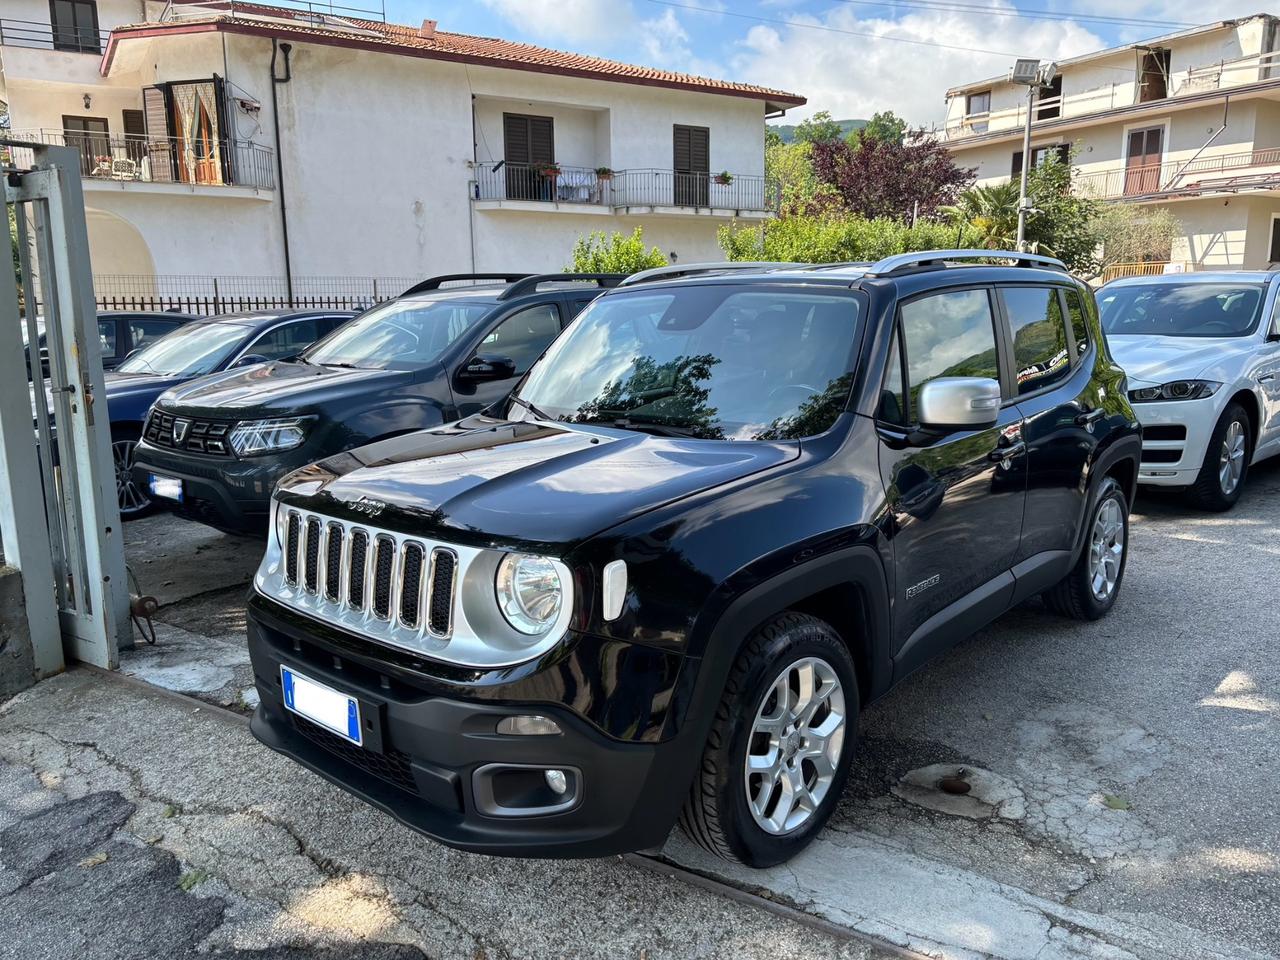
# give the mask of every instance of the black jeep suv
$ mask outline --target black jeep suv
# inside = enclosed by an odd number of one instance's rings
[[[134,454],[133,478],[138,487],[164,497],[175,512],[226,531],[267,535],[271,487],[286,473],[326,456],[381,439],[454,421],[502,400],[574,315],[602,291],[624,279],[621,274],[467,274],[436,277],[413,286],[397,299],[370,309],[316,344],[283,359],[235,369],[172,388],[157,399]]]
[[[249,602],[249,643],[261,703],[251,724],[259,739],[430,836],[463,849],[501,854],[583,857],[658,846],[677,820],[707,850],[754,865],[776,864],[802,849],[833,811],[854,756],[858,711],[914,670],[1021,601],[1040,593],[1055,612],[1093,620],[1115,604],[1125,569],[1129,509],[1141,451],[1140,430],[1102,333],[1092,292],[1051,259],[983,251],[1018,266],[958,264],[975,252],[935,251],[861,265],[679,268],[637,275],[593,302],[501,405],[452,424],[348,451],[290,474],[275,489],[271,538]]]

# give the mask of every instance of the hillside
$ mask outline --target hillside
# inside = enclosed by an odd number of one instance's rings
[[[784,143],[791,143],[794,139],[795,124],[777,124],[769,123],[769,128],[777,132],[782,139]],[[850,133],[860,129],[867,125],[868,121],[864,119],[847,119],[837,121],[841,129],[842,135],[846,136]]]

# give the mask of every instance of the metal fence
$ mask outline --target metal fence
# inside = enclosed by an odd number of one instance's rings
[[[611,204],[610,191],[611,174],[602,175],[592,168],[542,164],[521,164],[500,161],[477,163],[472,197],[478,200],[524,200],[597,205]]]
[[[0,46],[21,47],[93,54],[101,54],[110,33],[83,26],[63,26],[55,27],[48,23],[5,18],[0,18]]]
[[[398,296],[422,277],[364,277],[298,276],[292,277],[292,290],[283,276],[104,275],[94,277],[95,296],[99,310],[139,310],[154,311],[173,310],[204,315],[275,309],[336,309],[359,310]]]
[[[121,182],[170,183],[217,186],[243,186],[271,190],[275,188],[274,152],[271,148],[250,141],[227,138],[203,141],[172,137],[118,135],[51,129],[9,131],[8,136],[16,140],[75,147],[81,155],[81,176],[87,179]],[[13,159],[18,166],[30,165],[30,151],[20,147],[12,147]]]

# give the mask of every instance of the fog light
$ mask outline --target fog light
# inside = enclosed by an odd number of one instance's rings
[[[517,735],[536,736],[557,735],[561,733],[561,729],[555,721],[547,717],[536,715],[507,716],[498,722],[497,732],[502,735]]]
[[[557,769],[547,769],[544,774],[545,779],[548,786],[554,793],[560,796],[564,795],[568,788],[568,782],[567,777],[564,771]]]

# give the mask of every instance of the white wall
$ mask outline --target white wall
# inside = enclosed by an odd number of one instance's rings
[[[505,144],[503,114],[510,113],[552,117],[553,123],[554,157],[560,165],[593,168],[605,165],[609,154],[607,109],[587,109],[555,103],[524,99],[477,97],[475,101],[475,159],[480,162],[504,160]]]

